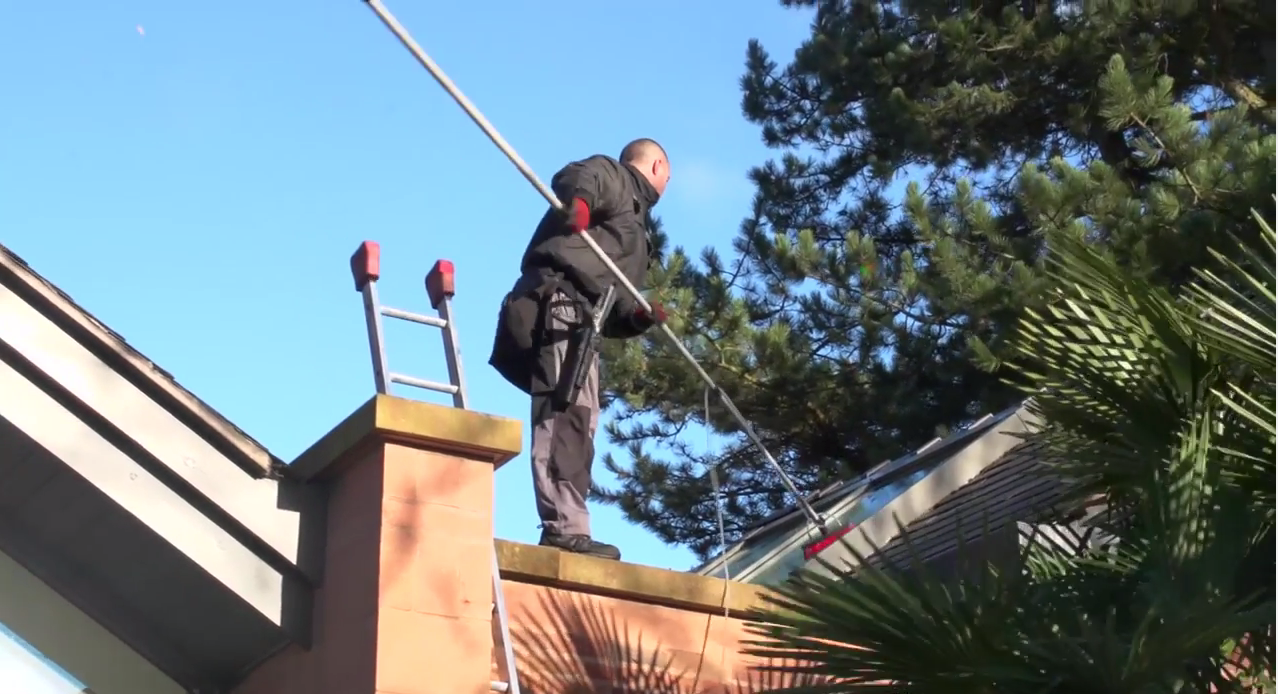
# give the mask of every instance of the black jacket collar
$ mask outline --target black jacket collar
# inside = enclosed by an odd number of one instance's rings
[[[659,199],[660,195],[655,188],[641,172],[631,165],[625,164],[625,168],[634,180],[639,199],[647,209],[654,206]]]

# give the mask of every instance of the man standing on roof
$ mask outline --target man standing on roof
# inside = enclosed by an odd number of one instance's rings
[[[575,341],[571,338],[589,323],[593,310],[617,280],[580,237],[587,232],[635,287],[643,290],[650,258],[649,213],[664,191],[671,175],[665,150],[652,139],[639,139],[625,146],[617,160],[600,154],[568,164],[553,177],[551,187],[566,209],[550,209],[543,216],[523,256],[520,279],[503,301],[490,362],[509,382],[532,397],[532,466],[536,505],[542,526],[541,545],[611,559],[621,559],[619,548],[592,539],[586,499],[590,489],[595,435],[600,413],[598,354],[591,349],[581,353],[587,359],[584,386],[569,403],[562,397],[564,381],[572,378],[565,363],[574,359]],[[641,309],[622,287],[616,286],[614,305],[602,324],[603,338],[633,339],[666,319],[663,309],[654,303],[651,314]]]

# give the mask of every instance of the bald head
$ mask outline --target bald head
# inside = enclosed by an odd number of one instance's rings
[[[663,148],[654,140],[647,138],[640,138],[628,143],[621,152],[619,159],[622,163],[633,164],[658,158],[665,159],[666,154]]]
[[[656,141],[648,138],[640,138],[631,142],[624,147],[618,160],[637,169],[653,186],[659,195],[663,194],[670,179],[670,167],[666,152]]]

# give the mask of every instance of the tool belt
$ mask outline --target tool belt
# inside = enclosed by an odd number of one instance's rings
[[[568,351],[560,368],[554,396],[555,405],[565,407],[574,402],[588,372],[591,361],[591,351],[597,351],[600,332],[615,299],[615,290],[611,287],[600,300],[592,303],[561,273],[550,270],[540,270],[524,274],[503,300],[499,313],[492,351],[489,362],[506,380],[523,392],[531,395],[534,388],[534,372],[543,356],[543,349],[557,341],[565,339],[569,341]],[[550,306],[557,291],[576,304],[579,322],[566,336],[560,328],[557,335],[552,325]]]
[[[560,377],[555,389],[553,401],[555,409],[561,411],[575,403],[585,383],[591,365],[600,348],[602,327],[615,300],[615,284],[607,289],[604,296],[591,308],[585,300],[577,299],[579,315],[587,320],[580,321],[569,336],[569,344],[564,361],[560,370]]]

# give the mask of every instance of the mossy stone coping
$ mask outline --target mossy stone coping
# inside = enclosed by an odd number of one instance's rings
[[[453,407],[384,395],[376,395],[318,440],[286,468],[289,478],[305,481],[329,474],[334,463],[362,445],[367,445],[375,439],[426,448],[488,461],[499,467],[521,452],[523,425],[517,420],[485,414]]]
[[[719,578],[595,558],[538,546],[522,544],[498,539],[496,545],[500,569],[504,579],[552,587],[711,614],[723,614],[725,610],[725,580]],[[749,609],[765,606],[759,598],[766,591],[763,587],[733,581],[728,584],[726,608],[733,617],[744,617]]]

